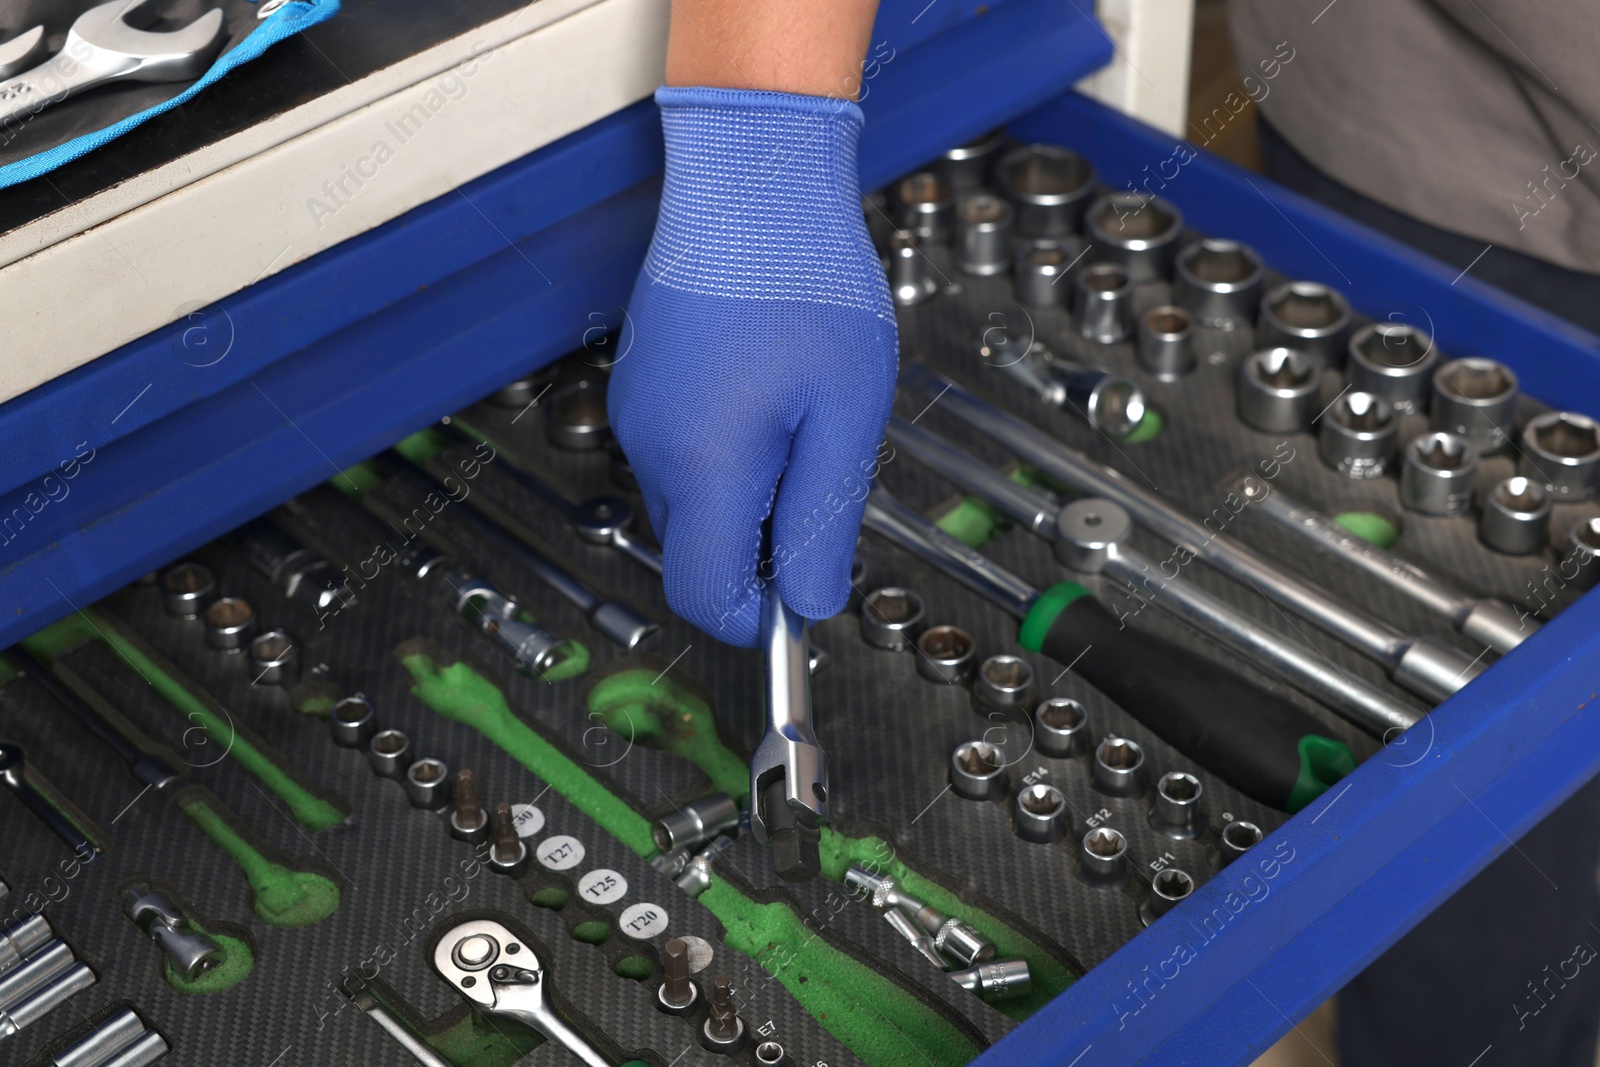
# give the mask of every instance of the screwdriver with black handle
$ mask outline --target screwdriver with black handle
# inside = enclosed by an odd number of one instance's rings
[[[867,498],[863,526],[1021,619],[1018,643],[1068,667],[1188,758],[1256,800],[1288,813],[1300,810],[1355,767],[1355,756],[1343,742],[1327,736],[1319,720],[1223,667],[1155,635],[1128,629],[1080,583],[1063,581],[1041,591],[942,530],[877,484]]]

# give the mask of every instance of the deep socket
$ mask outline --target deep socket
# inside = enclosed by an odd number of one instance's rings
[[[1176,260],[1173,287],[1173,302],[1187,311],[1203,326],[1235,330],[1255,323],[1260,303],[1264,276],[1263,265],[1257,253],[1249,246],[1230,240],[1209,238],[1190,244],[1180,251]]]
[[[1040,702],[1034,713],[1034,731],[1035,747],[1044,755],[1055,758],[1069,758],[1081,755],[1089,750],[1090,740],[1087,712],[1077,700],[1066,697],[1051,697]]]
[[[1392,407],[1381,398],[1362,392],[1347,392],[1331,405],[1321,420],[1318,439],[1319,454],[1326,465],[1352,480],[1365,480],[1380,477],[1388,470],[1395,456],[1399,423]]]
[[[1080,334],[1090,340],[1105,344],[1121,342],[1131,336],[1133,325],[1133,303],[1132,286],[1127,272],[1120,266],[1110,263],[1098,263],[1080,269],[1072,283],[1074,296],[1073,313]]]
[[[907,307],[920,304],[936,295],[939,289],[932,265],[923,250],[915,233],[898,229],[890,235],[888,243],[887,264],[889,284],[894,301],[898,306]]]
[[[1347,377],[1351,388],[1383,397],[1401,416],[1422,413],[1428,409],[1435,369],[1440,359],[1431,336],[1404,323],[1374,322],[1361,327],[1352,335],[1348,347]]]
[[[1002,157],[995,168],[997,184],[1003,196],[1015,205],[1017,231],[1024,236],[1061,237],[1081,232],[1084,212],[1094,192],[1096,176],[1093,166],[1083,157],[1066,149],[1051,145],[1033,144],[1013,150]]]
[[[1326,366],[1340,367],[1345,360],[1347,341],[1352,322],[1349,304],[1342,294],[1320,283],[1305,281],[1294,281],[1279,286],[1268,292],[1262,301],[1257,329],[1261,347],[1290,347],[1312,352],[1321,357]]]
[[[1400,502],[1409,510],[1436,516],[1461,515],[1471,507],[1477,473],[1478,459],[1475,448],[1464,438],[1449,433],[1431,432],[1417,437],[1408,443],[1404,453],[1400,484]]]
[[[1320,357],[1308,352],[1280,346],[1254,352],[1242,361],[1237,389],[1237,412],[1241,421],[1252,428],[1269,433],[1298,433],[1308,431],[1319,412],[1320,394],[1324,365]]]
[[[921,171],[903,178],[895,187],[897,217],[896,222],[900,229],[913,232],[924,245],[930,245],[949,243],[955,206],[955,197],[952,189],[940,176],[930,171]]]
[[[1178,306],[1167,305],[1150,309],[1140,318],[1136,351],[1137,364],[1146,373],[1162,381],[1175,381],[1194,370],[1197,362],[1193,347],[1193,326],[1190,314]]]
[[[1167,279],[1171,276],[1183,225],[1182,214],[1176,206],[1162,198],[1124,192],[1107,194],[1094,202],[1087,211],[1085,221],[1091,259],[1123,266],[1132,284],[1139,284]]]
[[[1529,420],[1522,433],[1519,473],[1540,483],[1558,503],[1571,503],[1589,500],[1600,490],[1600,427],[1591,418],[1575,412],[1555,411],[1540,414]]]
[[[1514,418],[1518,387],[1517,378],[1510,368],[1493,360],[1475,357],[1446,362],[1435,371],[1430,409],[1431,427],[1435,430],[1457,434],[1472,442],[1481,456],[1493,455],[1505,448],[1514,432]]]
[[[1486,493],[1479,525],[1480,540],[1488,547],[1509,555],[1530,555],[1541,551],[1547,543],[1552,504],[1549,493],[1538,483],[1525,477],[1516,476],[1499,481]]]

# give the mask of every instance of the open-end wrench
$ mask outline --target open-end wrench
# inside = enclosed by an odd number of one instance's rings
[[[45,41],[43,26],[35,26],[0,45],[0,79],[10,78],[33,65],[44,49]]]
[[[1506,653],[1540,629],[1540,621],[1501,599],[1470,595],[1426,570],[1352,534],[1325,515],[1296,500],[1282,490],[1254,477],[1240,476],[1229,480],[1225,487],[1285,529],[1352,564],[1448,620],[1465,637],[1486,644],[1497,653]]]
[[[20,745],[0,740],[0,781],[39,819],[83,860],[90,860],[100,852],[98,846],[91,841],[73,820],[58,808],[36,782],[37,772],[29,768],[25,752]]]
[[[757,841],[771,848],[775,871],[787,881],[807,881],[820,873],[820,826],[827,821],[827,762],[812,729],[808,668],[809,653],[808,622],[783,603],[776,589],[769,582],[762,590],[760,629],[766,660],[766,700],[767,730],[750,764],[751,802],[750,823]]]
[[[1348,676],[1308,648],[1288,640],[1179,575],[1169,576],[1127,543],[1126,512],[1107,500],[1098,512],[1104,520],[1088,537],[1100,550],[1086,549],[1084,529],[1070,515],[1073,504],[1063,509],[1036,490],[1018,484],[934,433],[896,416],[888,428],[888,440],[963,489],[987,501],[1009,519],[1052,542],[1059,560],[1082,573],[1105,573],[1207,635],[1281,677],[1378,738],[1411,727],[1426,712],[1358,678]]]
[[[1297,613],[1386,668],[1398,685],[1432,702],[1441,703],[1483,672],[1482,654],[1475,658],[1434,637],[1410,635],[1342,601],[1269,560],[1227,534],[1210,532],[1168,502],[1117,472],[1094,461],[946,378],[914,365],[907,379],[939,397],[939,406],[1002,443],[1041,472],[1085,494],[1112,500],[1127,511],[1135,522],[1281,606]]]
[[[220,9],[212,9],[183,28],[169,31],[151,31],[139,28],[150,25],[159,17],[162,0],[113,0],[85,11],[73,22],[61,51],[33,69],[0,82],[0,125],[9,124],[82,91],[118,80],[154,83],[192,80],[204,73],[224,42],[224,15]]]
[[[447,931],[434,949],[433,966],[444,979],[489,1015],[515,1020],[561,1045],[589,1067],[611,1067],[606,1058],[559,1017],[544,995],[547,977],[535,952],[504,926],[491,920],[472,920]]]

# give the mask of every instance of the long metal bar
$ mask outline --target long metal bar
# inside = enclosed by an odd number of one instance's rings
[[[1429,636],[1411,636],[1350,606],[1274,564],[1227,535],[1206,530],[1163,499],[1132,483],[1128,478],[1085,457],[955,383],[917,366],[907,375],[939,398],[940,407],[995,438],[1041,471],[1089,495],[1105,497],[1124,507],[1140,524],[1284,607],[1289,608],[1384,666],[1401,686],[1436,703],[1443,700],[1472,680],[1483,668],[1481,661]]]

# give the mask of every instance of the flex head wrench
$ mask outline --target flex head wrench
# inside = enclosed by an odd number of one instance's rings
[[[140,28],[150,25],[160,16],[161,0],[114,0],[86,11],[73,22],[61,51],[42,64],[0,83],[0,124],[9,124],[82,91],[115,81],[168,82],[192,80],[203,74],[223,44],[224,13],[214,8],[183,28],[170,31],[151,31]]]
[[[820,827],[827,819],[827,768],[825,754],[817,742],[812,729],[808,670],[809,646],[808,621],[784,605],[776,589],[769,583],[763,588],[761,604],[761,637],[766,657],[767,731],[750,764],[751,800],[751,828],[758,842],[771,847],[775,871],[787,881],[805,882],[820,873]]]
[[[545,998],[547,976],[532,949],[502,924],[489,920],[472,920],[448,930],[434,950],[433,963],[437,972],[487,1014],[514,1020],[536,1031],[570,1051],[589,1067],[610,1067],[607,1059],[560,1018]]]

